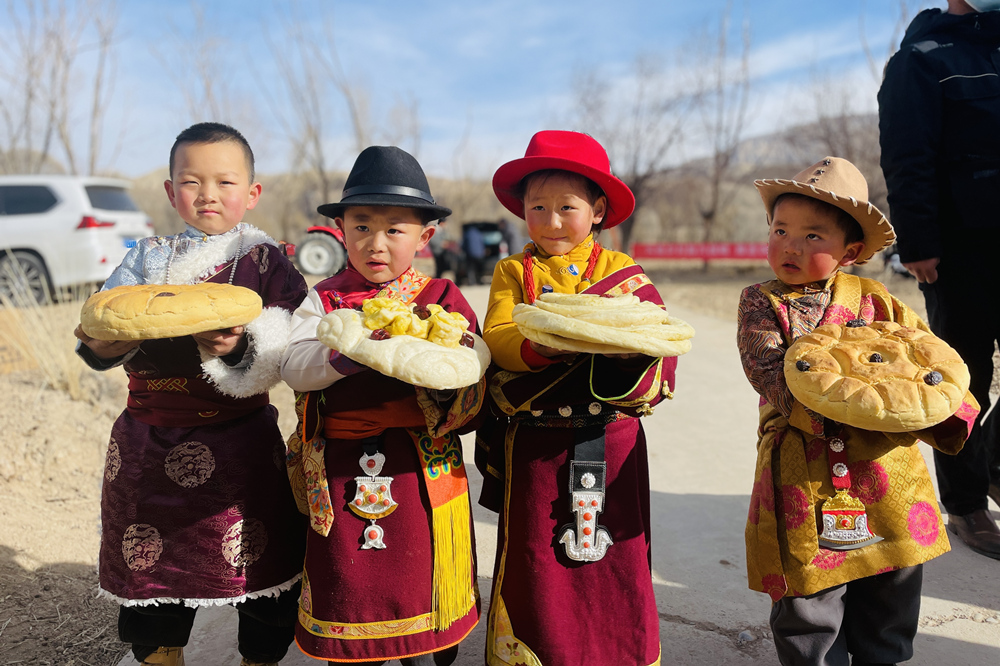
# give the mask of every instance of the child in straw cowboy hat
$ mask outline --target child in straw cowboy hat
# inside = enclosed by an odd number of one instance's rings
[[[492,378],[489,391],[495,420],[477,434],[477,465],[485,476],[481,504],[500,513],[495,575],[488,623],[486,660],[489,665],[512,664],[645,666],[659,663],[659,621],[650,573],[649,485],[645,438],[637,415],[648,413],[672,388],[676,360],[637,355],[621,357],[569,353],[526,340],[511,319],[514,306],[546,293],[631,294],[662,305],[657,289],[629,256],[602,248],[595,239],[596,232],[623,222],[634,209],[634,197],[626,185],[611,174],[607,154],[595,139],[576,132],[542,131],[532,137],[524,157],[500,166],[493,179],[495,193],[506,208],[526,221],[532,243],[496,265],[483,334],[500,369]],[[595,494],[585,502],[572,500],[585,487]],[[585,522],[574,535],[577,513]]]
[[[297,393],[296,407],[299,423],[289,442],[288,469],[297,502],[310,519],[295,640],[306,654],[332,662],[374,663],[397,658],[406,666],[446,666],[456,659],[459,644],[479,620],[470,499],[457,430],[469,430],[483,400],[485,381],[449,393],[424,389],[374,371],[330,349],[317,339],[319,319],[332,310],[361,307],[367,299],[382,298],[425,307],[435,304],[462,315],[477,329],[475,314],[453,282],[424,275],[412,267],[413,259],[437,230],[430,222],[448,216],[452,210],[436,204],[418,160],[397,147],[371,146],[360,153],[348,177],[340,202],[321,205],[317,211],[334,219],[345,235],[349,263],[344,271],[317,284],[294,313],[289,346],[282,361],[282,377]]]
[[[927,330],[927,326],[879,282],[840,271],[842,267],[864,263],[894,240],[893,230],[881,212],[868,202],[867,182],[855,166],[844,159],[829,156],[789,179],[756,180],[769,222],[768,261],[777,279],[744,289],[738,311],[738,345],[746,375],[761,397],[757,464],[746,531],[748,581],[750,588],[772,596],[770,624],[781,664],[848,664],[883,664],[909,660],[919,615],[922,563],[950,550],[930,479],[916,442],[918,438],[949,455],[961,450],[979,408],[970,394],[955,416],[920,433],[879,433],[836,423],[805,408],[790,394],[783,372],[785,351],[797,339],[824,324],[866,325],[879,320]],[[873,536],[861,543],[833,543],[818,530],[817,515],[824,502],[834,496],[839,486],[862,503]]]

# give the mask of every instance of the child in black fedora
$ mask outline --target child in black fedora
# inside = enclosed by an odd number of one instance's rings
[[[282,377],[297,393],[298,429],[289,440],[288,470],[300,509],[310,517],[296,640],[305,654],[332,662],[381,663],[394,658],[411,665],[452,664],[459,644],[478,622],[479,612],[468,488],[457,430],[468,429],[482,402],[485,382],[453,392],[429,391],[380,374],[324,346],[317,338],[317,324],[326,313],[343,308],[360,309],[368,299],[387,298],[423,306],[437,304],[465,316],[476,331],[476,316],[454,283],[424,275],[411,266],[416,253],[425,247],[437,229],[429,223],[452,213],[435,202],[421,167],[411,155],[396,147],[372,146],[360,153],[346,182],[340,202],[321,205],[318,212],[334,219],[345,235],[349,263],[344,271],[317,284],[293,315],[291,340],[282,362]],[[371,514],[361,514],[362,494],[382,492],[377,499],[396,506],[368,523]]]

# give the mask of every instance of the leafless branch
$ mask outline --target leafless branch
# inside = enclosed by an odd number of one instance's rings
[[[732,174],[746,126],[751,81],[749,62],[751,41],[749,21],[743,20],[740,49],[734,61],[729,42],[729,25],[732,14],[731,1],[723,13],[714,42],[715,50],[704,57],[705,74],[701,79],[708,85],[700,96],[699,114],[705,138],[711,148],[703,180],[703,195],[699,210],[702,220],[705,241],[711,240],[720,213],[728,204],[733,189],[724,187]]]

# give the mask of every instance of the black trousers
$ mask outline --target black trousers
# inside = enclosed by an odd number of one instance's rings
[[[953,456],[934,451],[934,458],[941,501],[948,513],[961,516],[987,507],[987,494],[990,483],[1000,482],[1000,421],[995,410],[983,418],[990,406],[990,388],[994,370],[993,361],[994,345],[1000,338],[1000,285],[993,289],[985,280],[996,281],[982,274],[982,268],[976,258],[970,258],[970,266],[963,268],[958,260],[945,258],[939,268],[939,278],[934,284],[921,284],[928,313],[928,323],[934,333],[949,343],[968,365],[971,379],[970,390],[980,404],[982,411],[968,440],[960,453]]]
[[[294,638],[300,585],[297,584],[277,597],[263,597],[249,600],[235,605],[239,615],[238,644],[240,654],[248,660],[263,662],[278,662],[284,657]],[[123,642],[132,644],[132,651],[136,659],[140,662],[161,647],[181,647],[187,645],[197,609],[178,604],[162,604],[157,606],[133,607],[120,606],[118,623],[119,639]]]
[[[869,664],[893,664],[910,659],[913,653],[912,643],[918,627],[922,578],[922,564],[904,569],[863,578],[804,597],[785,597],[771,606],[770,623],[779,660],[783,666],[841,666]]]

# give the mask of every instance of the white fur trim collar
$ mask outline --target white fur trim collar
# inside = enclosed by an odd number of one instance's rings
[[[277,242],[264,232],[250,225],[242,225],[229,232],[215,236],[208,236],[207,239],[194,245],[186,252],[174,258],[170,264],[170,284],[194,284],[205,280],[210,277],[213,269],[233,259],[239,249],[242,235],[242,253],[245,257],[251,248],[263,244],[270,244],[277,247]],[[165,284],[166,268],[162,275],[150,276],[150,283]]]

